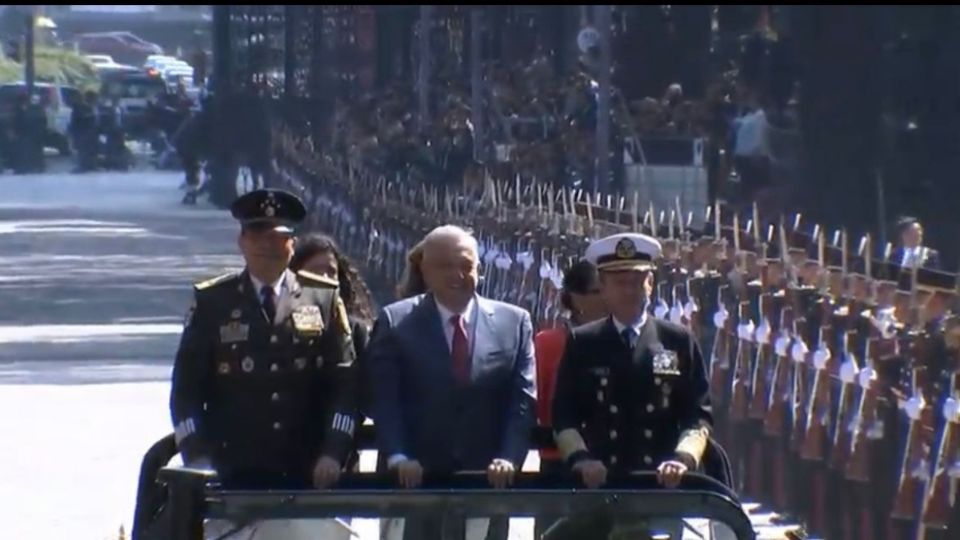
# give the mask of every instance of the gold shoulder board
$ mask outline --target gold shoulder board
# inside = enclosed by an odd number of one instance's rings
[[[338,281],[327,277],[303,270],[297,272],[298,277],[299,277],[311,284],[336,288],[340,287]]]
[[[337,317],[341,330],[345,336],[352,336],[352,330],[349,322],[349,318],[344,303],[338,294],[335,301],[336,303],[336,308],[338,313]]]
[[[223,283],[236,276],[236,273],[231,272],[208,280],[197,283],[194,286],[196,290],[204,290],[219,284]]]

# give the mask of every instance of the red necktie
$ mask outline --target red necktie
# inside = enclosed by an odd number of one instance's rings
[[[454,330],[451,349],[452,369],[455,381],[460,384],[467,384],[470,380],[471,373],[469,351],[467,336],[462,323],[462,317],[459,315],[454,315],[450,318],[450,322],[453,326]]]

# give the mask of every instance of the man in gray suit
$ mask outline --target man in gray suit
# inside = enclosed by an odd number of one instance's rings
[[[529,313],[518,307],[484,298],[476,293],[479,257],[476,240],[466,231],[456,226],[442,226],[430,232],[421,243],[423,254],[420,270],[428,292],[387,306],[381,312],[373,330],[368,351],[373,386],[374,416],[380,452],[387,456],[389,468],[396,471],[401,487],[414,488],[421,484],[424,472],[444,474],[460,470],[486,470],[491,485],[500,489],[511,485],[515,471],[521,468],[530,444],[530,431],[535,422],[535,366],[532,325]],[[443,526],[463,527],[463,524],[443,524],[441,519],[407,520],[404,538],[439,538]],[[506,523],[492,524],[487,538],[506,537]]]

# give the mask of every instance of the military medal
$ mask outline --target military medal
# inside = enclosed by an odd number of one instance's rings
[[[297,370],[303,370],[306,368],[307,362],[306,358],[296,358],[294,362]]]
[[[677,352],[673,351],[664,350],[657,353],[653,359],[653,373],[660,375],[678,375],[680,374],[679,370]]]
[[[241,367],[244,372],[249,373],[253,371],[254,367],[254,361],[251,357],[247,357],[242,360]]]
[[[249,325],[241,324],[238,322],[232,322],[220,327],[220,339],[221,343],[226,344],[247,341],[249,333]]]
[[[318,334],[322,332],[324,325],[321,313],[319,307],[314,305],[307,305],[305,306],[300,306],[291,314],[294,326],[300,333]]]

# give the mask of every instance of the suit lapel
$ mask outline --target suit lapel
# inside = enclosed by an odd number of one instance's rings
[[[494,312],[492,304],[486,299],[477,295],[475,298],[476,305],[475,316],[475,323],[473,327],[471,362],[475,373],[479,362],[488,357],[490,353],[499,348],[500,344],[498,341],[501,335],[496,331],[494,318],[493,316]]]
[[[258,322],[256,323],[266,323],[259,295],[255,288],[248,271],[245,270],[242,275],[239,288],[239,292],[243,298],[243,309],[250,313],[250,319]]]
[[[276,316],[273,325],[280,325],[289,317],[293,310],[299,303],[302,292],[301,286],[293,273],[287,270],[284,276],[285,288],[281,288],[281,294],[277,302],[276,311]]]
[[[435,300],[432,295],[426,294],[416,308],[419,317],[418,326],[425,330],[422,337],[425,357],[445,367],[445,369],[450,370],[451,360],[451,352],[446,340],[442,319]]]
[[[656,321],[648,314],[647,319],[642,328],[640,335],[637,339],[633,354],[633,362],[644,366],[644,369],[648,369],[652,370],[652,359],[653,355],[660,352],[663,348],[659,338]]]

